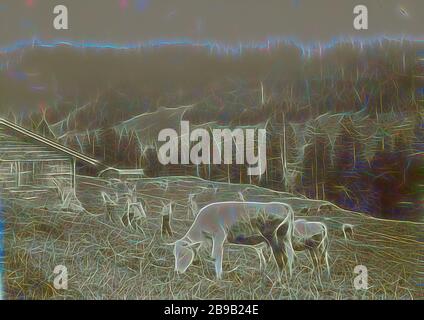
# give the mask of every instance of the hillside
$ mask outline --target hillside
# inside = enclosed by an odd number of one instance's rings
[[[83,299],[224,299],[423,299],[419,275],[423,259],[419,248],[424,245],[420,234],[423,230],[423,224],[375,219],[362,214],[344,210],[334,206],[330,209],[318,211],[319,206],[327,202],[311,200],[304,197],[253,186],[212,182],[192,177],[172,177],[140,180],[137,184],[138,196],[146,202],[148,217],[142,222],[138,231],[133,231],[110,221],[101,202],[100,191],[105,190],[107,181],[94,178],[79,176],[78,181],[78,197],[91,215],[52,210],[57,198],[51,193],[35,199],[13,198],[9,196],[5,205],[5,288],[9,299],[34,298],[62,299],[66,298]],[[282,201],[291,204],[295,210],[296,218],[302,217],[301,208],[311,208],[304,218],[324,222],[329,228],[331,277],[319,281],[304,253],[299,253],[295,263],[294,276],[289,280],[277,281],[277,271],[271,259],[264,271],[259,271],[259,261],[253,249],[225,246],[223,281],[214,281],[213,263],[206,255],[192,265],[185,274],[179,275],[174,272],[173,246],[168,245],[183,236],[194,219],[187,213],[187,195],[203,189],[217,188],[220,201],[238,199],[237,192],[248,188],[245,200],[258,201]],[[172,220],[173,236],[162,238],[160,232],[160,211],[163,202],[167,203],[172,198],[177,204]],[[58,291],[53,288],[54,268],[58,264],[66,265],[69,273],[69,290]],[[369,273],[369,290],[356,291],[353,286],[355,265],[366,265]],[[343,222],[355,225],[353,238],[345,240],[341,228]]]

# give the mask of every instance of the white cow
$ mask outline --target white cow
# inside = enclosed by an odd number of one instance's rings
[[[353,237],[354,233],[354,225],[345,223],[345,224],[342,225],[342,229],[344,236],[344,237],[346,241],[349,237]]]
[[[128,226],[132,227],[132,223],[138,221],[143,218],[146,218],[146,212],[143,205],[142,201],[137,198],[136,188],[136,184],[132,185],[126,182],[114,181],[111,185],[114,189],[119,191],[114,191],[114,197],[102,190],[101,194],[103,202],[107,209],[110,218],[113,220],[117,219],[123,226]]]
[[[200,210],[191,227],[183,237],[174,243],[175,270],[180,273],[184,273],[191,264],[194,258],[195,252],[193,248],[198,244],[203,247],[209,238],[213,240],[212,257],[215,261],[216,278],[220,279],[222,275],[222,262],[224,243],[228,243],[249,246],[257,246],[261,244],[266,244],[272,249],[273,255],[281,272],[287,262],[291,275],[294,253],[291,241],[294,221],[294,213],[290,205],[278,202],[263,203],[257,202],[242,202],[230,201],[209,204]]]
[[[206,189],[199,192],[200,193],[195,193],[189,194],[188,198],[187,207],[188,211],[186,215],[194,217],[198,214],[199,210],[199,207],[201,207],[205,205],[205,204],[212,203],[216,202],[218,197],[217,192],[218,189]]]
[[[328,274],[330,274],[330,270],[328,258],[328,247],[329,241],[327,228],[325,224],[321,222],[309,222],[304,219],[299,219],[294,221],[294,225],[292,243],[295,251],[301,251],[308,250],[313,263],[319,271],[321,265],[325,263],[327,268]]]

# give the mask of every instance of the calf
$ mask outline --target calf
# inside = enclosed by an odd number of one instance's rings
[[[113,220],[117,219],[123,226],[128,226],[132,227],[132,223],[134,220],[137,221],[141,219],[146,217],[146,212],[142,200],[137,199],[136,189],[136,185],[130,186],[127,182],[123,182],[117,181],[112,186],[119,192],[114,191],[114,197],[103,191],[101,193],[104,205],[106,206],[109,217]],[[125,219],[127,224],[123,223]]]
[[[189,194],[188,199],[187,206],[188,210],[187,214],[188,216],[191,214],[193,218],[194,217],[198,214],[199,210],[199,206],[201,206],[205,204],[215,202],[217,198],[217,190],[219,189],[206,189],[198,193]]]
[[[294,220],[293,236],[292,240],[294,251],[301,251],[308,250],[309,253],[315,266],[319,269],[321,264],[325,263],[327,268],[328,274],[330,274],[330,271],[328,259],[328,235],[327,228],[325,224],[320,222],[309,222],[303,219]]]
[[[345,240],[346,240],[351,237],[353,237],[354,231],[354,225],[350,224],[344,224],[342,225],[342,229],[344,236]]]

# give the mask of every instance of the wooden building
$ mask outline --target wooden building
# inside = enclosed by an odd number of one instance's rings
[[[0,118],[0,189],[12,189],[50,187],[54,187],[53,178],[67,179],[73,188],[75,188],[76,166],[76,161],[93,166],[98,166],[100,162],[84,155],[60,144],[48,138],[42,136],[4,119]]]

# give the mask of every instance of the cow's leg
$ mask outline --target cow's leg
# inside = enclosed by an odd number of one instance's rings
[[[278,273],[279,275],[278,280],[282,285],[283,275],[284,274],[286,282],[290,281],[289,280],[286,271],[285,273],[285,268],[287,264],[287,259],[285,250],[286,250],[285,246],[280,244],[276,241],[279,241],[277,240],[278,239],[274,240],[269,243],[271,247],[275,261],[276,261],[278,268]],[[291,270],[290,273],[291,275]]]
[[[192,205],[192,201],[189,199],[187,202],[187,214],[186,216],[188,220],[192,215],[192,210],[193,212]]]
[[[321,283],[321,262],[320,264],[321,258],[321,254],[320,249],[316,246],[313,247],[309,246],[308,252],[311,258],[313,265],[313,271],[316,271],[316,274],[318,278],[318,282]]]
[[[313,251],[316,258],[316,263],[318,280],[321,284],[321,275],[323,271],[323,266],[326,261],[325,262],[326,256],[325,258],[326,252],[322,250],[323,248],[317,246],[311,250]],[[329,269],[326,270],[329,271]]]
[[[293,265],[295,253],[291,242],[290,240],[286,240],[284,241],[285,253],[287,257],[287,264],[289,269],[289,273],[291,277],[293,273]]]
[[[281,248],[275,240],[271,240],[270,243],[269,243],[272,250],[273,255],[278,267],[278,268],[281,273],[284,269],[286,263],[285,254],[284,256],[283,251]]]
[[[329,249],[325,248],[324,255],[324,260],[326,267],[328,276],[330,279],[331,274],[330,273],[330,269],[328,255],[328,250]]]
[[[259,248],[255,248],[256,251],[259,257],[260,261],[260,271],[264,271],[266,266],[266,260],[263,252],[263,248],[261,247]]]
[[[328,238],[324,238],[319,246],[320,259],[320,263],[322,266],[325,265],[327,272],[328,277],[330,277],[330,270],[328,254]]]
[[[188,219],[195,218],[198,211],[198,207],[196,202],[192,199],[188,201],[187,210],[187,217]]]
[[[315,266],[318,270],[319,272],[321,268],[321,263],[322,259],[321,256],[321,252],[319,248],[315,247],[309,250],[313,254]]]
[[[217,279],[221,279],[222,277],[222,268],[223,250],[223,246],[226,238],[226,234],[224,230],[220,230],[220,231],[215,234],[214,233],[213,240],[212,257],[215,261],[215,270],[217,278]]]
[[[161,230],[162,236],[165,236],[167,234],[168,236],[172,236],[173,234],[170,223],[170,215],[163,215],[162,218],[162,226]]]

